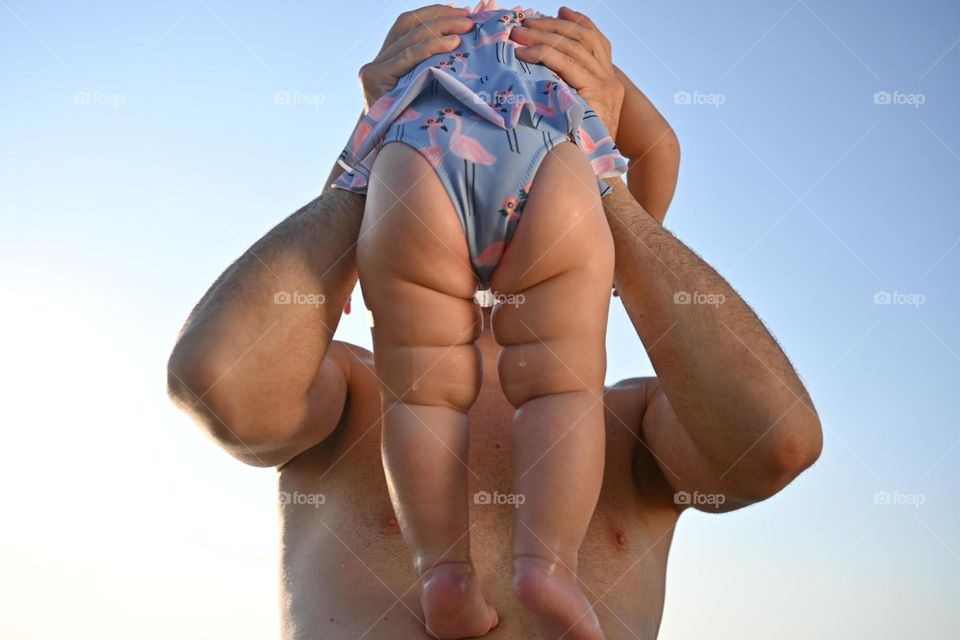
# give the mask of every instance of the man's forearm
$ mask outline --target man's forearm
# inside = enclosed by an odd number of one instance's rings
[[[187,320],[170,359],[170,391],[180,404],[197,416],[223,445],[241,454],[257,449],[254,441],[273,438],[280,430],[297,434],[318,404],[333,403],[337,395],[315,387],[326,373],[320,366],[341,317],[342,309],[356,282],[355,245],[362,217],[363,197],[340,190],[330,190],[281,222],[228,267],[197,304]],[[262,442],[266,450],[272,443]]]
[[[820,427],[809,396],[785,355],[752,310],[719,274],[645,212],[621,185],[603,201],[615,242],[616,259],[615,284],[625,307],[649,355],[674,412],[706,458],[725,468],[771,433],[792,433],[796,430],[812,437],[792,440],[816,444]]]

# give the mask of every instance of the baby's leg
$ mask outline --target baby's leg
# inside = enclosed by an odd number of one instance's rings
[[[517,408],[513,427],[514,490],[525,499],[517,512],[514,533],[514,587],[518,597],[536,617],[544,639],[596,639],[604,637],[596,617],[576,577],[578,551],[597,501],[601,485],[605,452],[604,421],[602,398],[605,369],[605,333],[613,270],[613,243],[600,201],[596,180],[584,152],[566,142],[551,150],[539,168],[516,233],[490,283],[497,294],[523,294],[501,299],[514,301],[496,306],[493,317],[494,334],[502,347],[498,374],[507,399]]]
[[[470,561],[467,464],[468,442],[466,413],[476,398],[480,382],[480,360],[475,344],[480,319],[473,298],[476,285],[463,232],[443,186],[424,157],[404,144],[387,144],[378,155],[371,176],[357,254],[359,276],[365,301],[372,313],[374,352],[383,403],[382,455],[391,495],[405,541],[411,547],[422,588],[421,598],[428,631],[437,638],[463,638],[483,635],[498,622],[495,611],[484,601]]]

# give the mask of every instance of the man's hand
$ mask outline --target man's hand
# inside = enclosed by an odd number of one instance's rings
[[[545,64],[578,92],[597,113],[612,136],[615,140],[624,96],[624,87],[617,74],[613,62],[610,42],[587,16],[563,7],[556,18],[525,19],[522,28],[513,29],[511,39],[522,46],[516,50],[516,57],[525,62]]]
[[[460,35],[474,29],[474,22],[466,16],[470,13],[464,8],[454,8],[443,5],[431,5],[400,14],[388,33],[380,51],[374,60],[362,66],[359,73],[364,102],[364,113],[377,100],[396,86],[399,79],[430,56],[451,51],[460,45]]]

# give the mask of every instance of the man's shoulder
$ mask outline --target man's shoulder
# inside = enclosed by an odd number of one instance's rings
[[[369,350],[365,348],[351,343],[338,340],[332,340],[330,344],[329,353],[343,360],[345,364],[352,365],[355,363],[364,367],[368,365],[372,367],[374,363],[374,354]]]
[[[606,385],[604,389],[604,399],[607,410],[614,412],[622,418],[629,417],[642,418],[646,405],[649,392],[656,381],[656,377],[633,377],[623,379],[613,384]]]
[[[672,499],[673,490],[658,459],[656,452],[644,433],[644,422],[651,399],[660,387],[657,377],[630,377],[605,387],[604,396],[606,427],[609,441],[632,447],[631,466],[634,481],[647,503],[674,510]]]
[[[338,363],[346,379],[348,401],[356,408],[357,404],[367,400],[379,402],[379,395],[378,380],[375,367],[374,354],[368,349],[344,341],[332,340],[326,356],[332,358]]]

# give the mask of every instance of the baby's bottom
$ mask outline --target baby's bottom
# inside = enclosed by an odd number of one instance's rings
[[[605,329],[613,267],[613,245],[599,198],[595,176],[584,153],[566,142],[553,149],[540,165],[514,237],[490,283],[496,294],[523,293],[522,304],[497,306],[493,316],[494,336],[503,347],[498,366],[501,387],[516,409],[512,442],[515,492],[523,496],[514,527],[514,579],[517,595],[536,616],[544,638],[602,638],[596,620],[576,581],[577,553],[599,495],[604,455],[602,388],[605,371]],[[477,284],[460,223],[446,193],[430,165],[419,153],[403,144],[387,144],[374,165],[358,247],[358,269],[367,307],[372,311],[375,359],[384,401],[383,458],[400,525],[423,581],[423,602],[428,630],[442,638],[484,634],[497,618],[483,601],[470,564],[466,413],[477,396],[481,372],[476,340],[480,318],[472,298]]]

